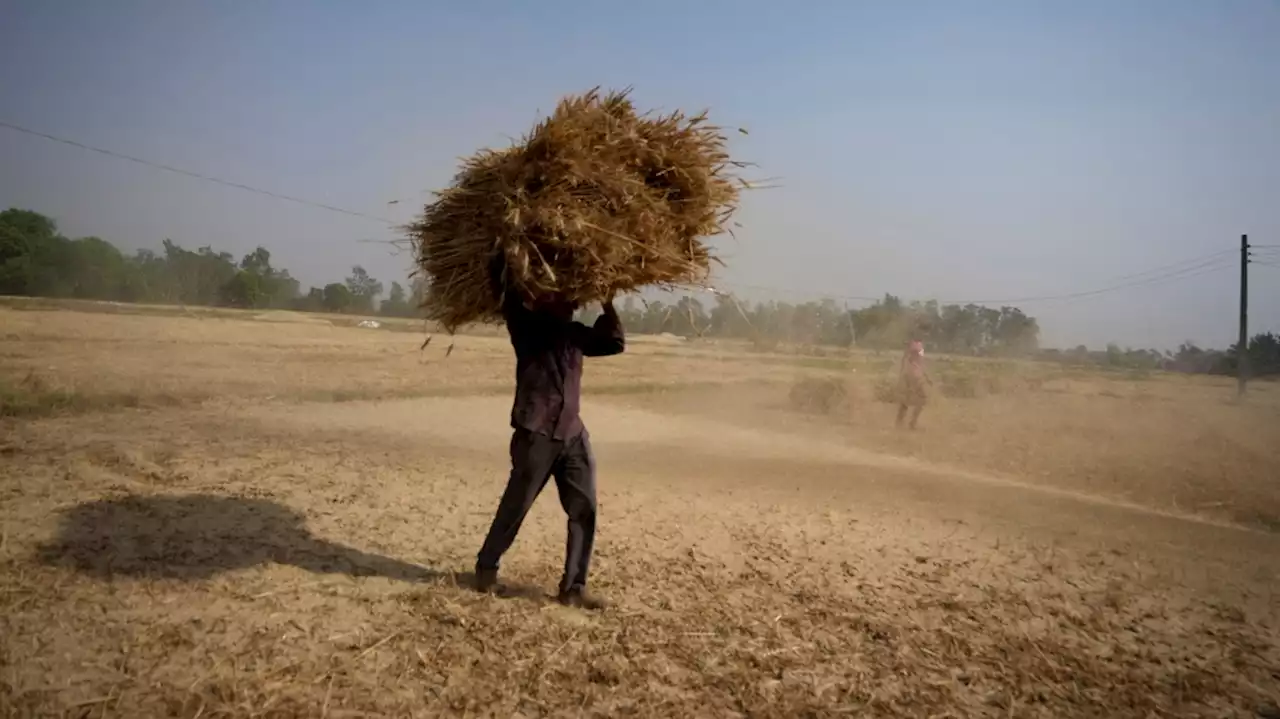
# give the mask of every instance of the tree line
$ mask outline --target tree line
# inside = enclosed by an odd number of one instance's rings
[[[166,238],[159,252],[147,248],[128,254],[98,237],[69,238],[59,233],[55,220],[30,210],[10,209],[0,213],[0,294],[134,302],[414,317],[426,287],[419,278],[406,287],[393,281],[388,289],[359,265],[344,279],[302,291],[300,283],[285,269],[273,266],[271,252],[260,246],[240,259],[207,246],[189,250]],[[719,293],[707,303],[693,295],[649,302],[633,295],[624,299],[618,313],[629,333],[744,339],[765,350],[781,344],[888,350],[898,350],[910,339],[920,339],[933,353],[1029,357],[1071,364],[1087,364],[1129,369],[1161,369],[1200,373],[1234,373],[1239,354],[1235,346],[1222,351],[1201,349],[1188,341],[1175,352],[1123,349],[1111,344],[1102,352],[1081,346],[1070,350],[1040,349],[1038,321],[1018,308],[910,302],[889,294],[867,307],[850,309],[830,300],[800,303],[747,301]],[[1254,374],[1280,374],[1280,335],[1265,333],[1252,337],[1246,349]],[[598,308],[587,308],[581,318],[590,321]]]
[[[30,210],[10,209],[0,213],[0,294],[145,303],[221,306],[248,309],[286,309],[303,311],[413,316],[416,308],[402,284],[393,282],[387,297],[379,302],[385,286],[357,265],[343,281],[310,288],[304,294],[299,283],[286,269],[274,267],[270,251],[260,246],[237,261],[233,255],[206,246],[190,250],[166,238],[159,252],[144,248],[129,256],[100,237],[69,238],[59,233],[55,220]]]
[[[670,302],[656,301],[647,302],[628,296],[619,309],[619,317],[630,331],[648,334],[666,333],[686,337],[722,337],[746,339],[767,347],[780,344],[898,350],[910,339],[920,340],[937,352],[977,355],[1024,356],[1037,350],[1040,330],[1036,320],[1014,307],[991,308],[972,305],[940,305],[936,302],[906,302],[890,294],[868,307],[850,310],[829,299],[795,304],[775,301],[749,303],[728,294],[717,294],[709,307],[695,296],[682,296]],[[583,318],[592,319],[593,310]]]
[[[1240,355],[1238,343],[1234,343],[1227,350],[1205,349],[1188,340],[1174,350],[1161,351],[1153,349],[1123,349],[1111,343],[1103,351],[1091,350],[1082,345],[1070,350],[1043,350],[1038,358],[1067,364],[1100,366],[1126,370],[1161,370],[1197,374],[1237,375]],[[1250,375],[1257,377],[1280,376],[1280,333],[1265,332],[1256,334],[1248,340],[1245,355]]]
[[[283,309],[411,317],[425,288],[419,280],[407,288],[395,281],[382,301],[384,285],[357,265],[344,280],[301,291],[300,283],[285,269],[273,266],[271,252],[260,246],[240,259],[207,246],[190,250],[167,238],[159,252],[143,248],[130,255],[98,237],[69,238],[59,233],[55,220],[30,210],[10,209],[0,213],[0,294],[154,303],[221,306],[251,309]],[[762,345],[795,344],[843,347],[897,348],[911,338],[921,339],[940,352],[1026,354],[1037,349],[1039,329],[1036,321],[1013,307],[941,306],[934,302],[908,304],[890,295],[870,307],[852,311],[829,300],[796,304],[781,302],[745,303],[727,295],[718,295],[710,307],[692,295],[667,303],[627,297],[620,313],[629,332],[748,339]]]

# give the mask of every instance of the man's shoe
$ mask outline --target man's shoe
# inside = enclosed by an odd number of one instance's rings
[[[489,569],[485,570],[477,569],[475,573],[475,588],[478,592],[485,593],[492,593],[496,591],[498,584],[498,571],[495,569]]]
[[[576,587],[566,590],[562,590],[558,596],[557,601],[564,606],[584,609],[594,611],[598,611],[607,608],[607,603],[603,600],[588,593],[582,587]]]

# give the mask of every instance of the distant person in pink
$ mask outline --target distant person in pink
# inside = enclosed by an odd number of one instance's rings
[[[909,428],[915,429],[920,415],[927,401],[926,383],[931,385],[932,381],[926,372],[924,366],[924,352],[922,342],[913,339],[907,347],[900,365],[899,390],[900,398],[896,423],[898,427],[902,426],[910,409]]]

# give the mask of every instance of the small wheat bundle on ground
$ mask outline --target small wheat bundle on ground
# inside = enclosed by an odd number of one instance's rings
[[[561,100],[555,111],[518,144],[503,150],[483,150],[465,161],[452,186],[440,192],[407,231],[415,248],[418,270],[429,282],[423,305],[427,317],[452,332],[464,324],[499,320],[502,293],[513,292],[530,301],[561,299],[584,304],[649,285],[671,286],[703,283],[715,258],[704,240],[725,231],[737,204],[740,185],[725,149],[726,137],[702,115],[639,115],[624,92],[601,93],[595,90]],[[505,265],[498,280],[490,268]]]

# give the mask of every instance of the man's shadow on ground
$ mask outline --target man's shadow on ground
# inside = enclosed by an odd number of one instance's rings
[[[382,577],[405,582],[451,582],[466,588],[474,587],[475,575],[468,572],[443,572],[317,538],[306,528],[304,515],[282,504],[264,499],[200,494],[174,496],[134,496],[83,503],[62,512],[57,538],[38,549],[40,560],[49,565],[68,567],[102,579],[125,577],[201,580],[226,572],[271,562],[294,566],[316,573],[336,573],[356,577]],[[502,594],[530,598],[545,596],[541,588],[509,585]]]

